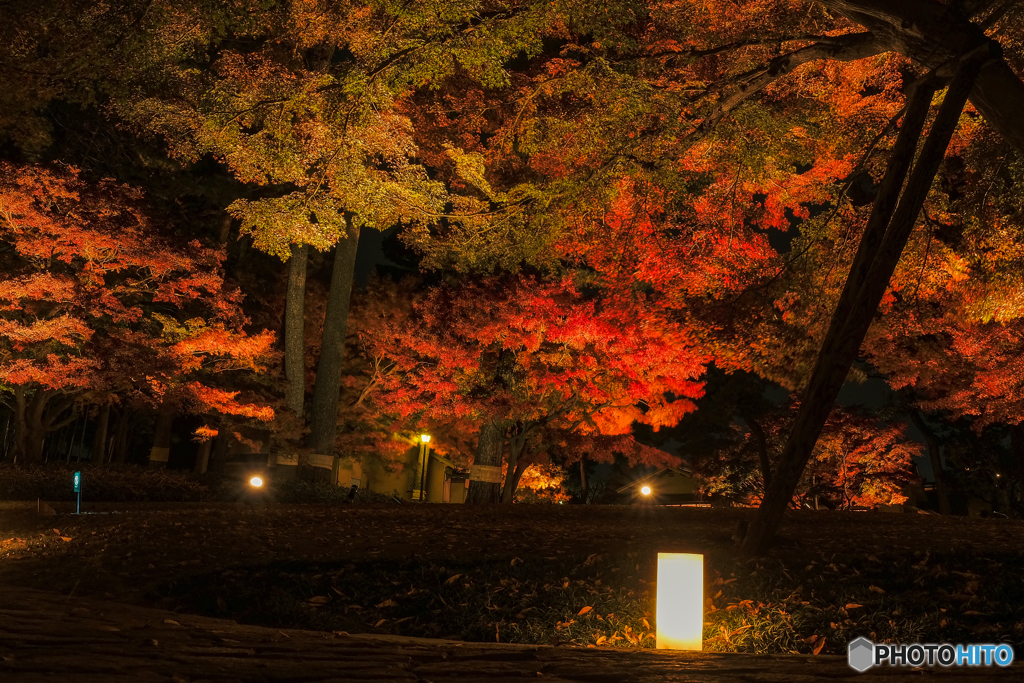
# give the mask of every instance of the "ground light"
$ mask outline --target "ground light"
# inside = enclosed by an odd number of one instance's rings
[[[253,476],[249,481],[250,485],[257,488],[262,487],[264,481],[258,476]]]
[[[656,649],[695,650],[699,652],[702,648],[704,594],[703,585],[703,554],[658,553],[656,614]]]
[[[651,491],[651,489],[649,486],[645,486],[641,488],[641,493],[646,496],[646,495],[650,495]]]

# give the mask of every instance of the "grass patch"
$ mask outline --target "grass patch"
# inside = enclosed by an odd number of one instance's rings
[[[271,626],[453,638],[472,641],[643,647],[654,647],[655,554],[631,554],[492,560],[480,562],[417,559],[338,564],[318,563],[280,563],[259,567],[240,567],[175,582],[157,596],[179,609]],[[877,642],[1006,642],[1018,647],[1024,645],[1024,577],[1016,570],[1022,558],[1018,555],[979,557],[967,553],[940,556],[776,559],[743,564],[723,555],[706,556],[705,650],[768,653],[844,653],[847,642],[862,634]]]

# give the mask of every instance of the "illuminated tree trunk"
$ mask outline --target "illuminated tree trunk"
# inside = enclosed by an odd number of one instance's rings
[[[747,556],[761,555],[766,551],[780,525],[818,438],[859,350],[933,181],[979,70],[988,56],[986,52],[964,60],[952,81],[901,197],[900,192],[921,133],[935,86],[931,79],[919,85],[912,97],[869,220],[808,384],[803,394],[798,415],[778,461],[773,481],[743,542],[742,553]]]
[[[340,240],[337,246],[323,330],[321,353],[318,363],[310,413],[310,432],[307,445],[317,454],[333,454],[336,432],[347,323],[359,236],[359,228],[350,222],[347,239]]]
[[[529,465],[527,460],[524,456],[526,438],[525,427],[522,432],[512,437],[509,447],[509,456],[504,485],[500,499],[502,504],[511,504],[514,500],[514,495],[523,474]]]
[[[286,405],[300,420],[304,417],[305,371],[304,315],[307,262],[309,247],[305,245],[300,246],[293,244],[291,248],[291,256],[288,263],[289,272],[286,297],[284,341],[285,357],[285,373],[287,381],[285,400]]]
[[[502,449],[504,442],[504,430],[498,423],[488,422],[481,427],[476,454],[474,460],[474,465],[483,465],[501,467]],[[500,483],[492,483],[475,480],[471,480],[466,500],[467,503],[499,503],[500,490]]]
[[[106,462],[106,446],[108,433],[109,421],[111,407],[109,403],[105,403],[100,407],[95,435],[94,436],[92,454],[92,462],[96,464],[101,464]]]
[[[983,3],[975,2],[947,3],[929,0],[819,0],[820,4],[870,31],[883,49],[903,54],[929,70],[955,61],[958,56],[987,41],[983,28],[972,23],[967,12],[970,6],[981,7]],[[1005,142],[1024,155],[1024,118],[1019,115],[1024,109],[1024,83],[999,55],[995,55],[982,68],[972,86],[970,101]],[[939,75],[947,77],[951,75],[947,66]]]

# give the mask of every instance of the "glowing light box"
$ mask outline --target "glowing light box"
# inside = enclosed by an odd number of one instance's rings
[[[702,645],[704,595],[703,586],[703,554],[659,553],[657,575],[656,624],[656,649],[694,650],[701,651]]]

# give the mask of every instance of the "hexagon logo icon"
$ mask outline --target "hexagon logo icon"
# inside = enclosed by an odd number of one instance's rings
[[[874,654],[874,646],[872,642],[863,637],[859,637],[848,644],[848,662],[851,667],[859,672],[863,672],[870,668],[873,664]]]

